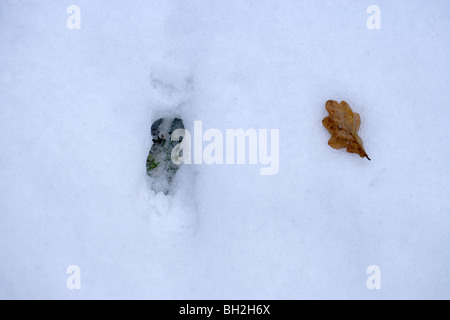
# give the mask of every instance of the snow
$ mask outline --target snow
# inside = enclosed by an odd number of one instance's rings
[[[274,1],[118,1],[3,1],[0,9],[0,299],[144,298],[149,299],[300,299],[305,298],[346,299],[450,299],[449,251],[450,239],[450,135],[449,94],[450,4],[446,1]],[[194,120],[202,121],[204,129],[280,129],[280,165],[277,175],[260,176],[260,165],[183,165],[177,173],[173,195],[153,194],[144,167],[151,146],[150,125],[160,116],[181,115],[187,129],[193,131]],[[360,135],[372,161],[328,147],[329,134],[320,122],[327,114],[324,107],[326,100],[346,100],[362,120]],[[81,270],[81,290],[66,289],[66,268],[77,264]],[[74,4],[81,8],[81,30],[68,30],[66,7]],[[381,8],[381,30],[369,30],[366,25],[368,6],[375,4]],[[381,290],[368,290],[366,269],[373,264],[381,267]]]

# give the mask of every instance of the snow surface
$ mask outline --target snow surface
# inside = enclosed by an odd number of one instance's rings
[[[87,298],[210,299],[249,299],[356,298],[361,299],[450,298],[450,112],[450,3],[446,1],[327,1],[195,0],[175,1],[1,0],[0,13],[0,298],[78,299]],[[152,194],[144,167],[151,145],[150,126],[160,115],[181,115],[188,130],[196,120],[202,120],[204,129],[280,129],[280,168],[277,175],[261,176],[256,165],[210,165],[182,166],[177,175],[175,195]],[[327,114],[323,105],[328,99],[345,100],[361,115],[362,127],[360,133],[371,161],[328,147],[329,134],[320,122]],[[78,265],[81,270],[81,290],[66,289],[67,266]],[[373,264],[381,267],[381,290],[368,290],[366,268]],[[66,7],[75,4],[81,8],[81,30],[68,30]],[[381,7],[381,31],[366,28],[368,5]]]

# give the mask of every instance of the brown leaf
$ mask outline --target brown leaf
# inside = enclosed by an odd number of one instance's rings
[[[347,148],[347,152],[359,154],[362,157],[366,157],[369,161],[370,159],[364,149],[362,140],[357,133],[360,127],[360,117],[358,113],[354,113],[346,101],[342,101],[339,103],[336,101],[330,100],[326,102],[326,109],[329,113],[329,116],[323,119],[322,123],[332,136],[328,142],[329,145],[335,149]]]

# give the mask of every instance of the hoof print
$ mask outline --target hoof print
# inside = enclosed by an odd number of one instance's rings
[[[170,194],[172,183],[179,166],[173,162],[171,156],[174,146],[180,142],[178,141],[171,141],[171,134],[178,129],[184,129],[184,125],[182,119],[178,118],[160,118],[153,123],[151,127],[151,133],[153,144],[149,153],[146,164],[147,175],[152,178],[151,185],[152,189],[156,192],[164,192],[164,194]]]

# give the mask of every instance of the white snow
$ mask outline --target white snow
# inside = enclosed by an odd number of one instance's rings
[[[450,5],[448,1],[349,1],[248,0],[86,1],[2,0],[0,10],[0,299],[146,298],[151,299],[272,299],[331,298],[385,299],[450,298],[450,117],[448,103],[450,99]],[[278,175],[261,176],[257,165],[185,165],[177,172],[174,195],[152,194],[144,167],[151,145],[150,126],[159,116],[179,114],[190,131],[195,120],[201,120],[205,129],[280,129],[280,165]],[[327,114],[324,106],[327,99],[346,100],[363,121],[360,133],[371,161],[328,147],[329,134],[320,122]],[[81,290],[66,289],[66,268],[77,264],[81,270]],[[381,267],[381,290],[368,290],[366,268],[373,264]],[[66,7],[75,4],[81,8],[81,30],[68,30]],[[369,30],[366,25],[368,7],[375,4],[381,8],[381,30]]]

